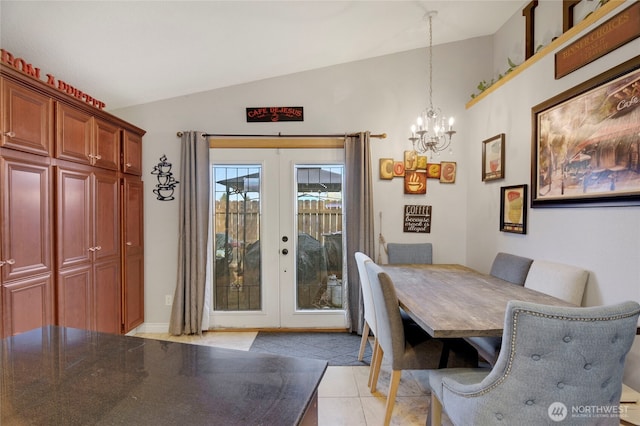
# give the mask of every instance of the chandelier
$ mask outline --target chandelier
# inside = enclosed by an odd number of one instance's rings
[[[411,136],[409,139],[412,143],[414,151],[421,153],[425,153],[429,152],[436,154],[450,147],[451,141],[451,137],[456,133],[453,129],[454,120],[452,116],[447,120],[442,114],[440,108],[434,107],[432,100],[433,85],[432,80],[432,72],[433,68],[432,61],[433,57],[432,52],[432,20],[433,16],[437,15],[437,11],[430,11],[425,16],[428,18],[429,30],[429,107],[422,112],[417,119],[415,124],[411,126]]]

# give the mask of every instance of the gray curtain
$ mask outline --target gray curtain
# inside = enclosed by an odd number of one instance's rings
[[[345,139],[345,156],[346,240],[347,278],[347,310],[350,331],[361,334],[363,328],[364,312],[360,281],[354,255],[359,250],[373,259],[375,247],[372,180],[370,143],[370,132],[365,132],[355,136],[350,136]]]
[[[177,280],[170,321],[169,331],[172,335],[191,334],[201,334],[203,313],[204,315],[207,262],[207,252],[209,221],[210,175],[209,148],[208,141],[199,131],[184,132],[182,137],[179,198],[179,213],[178,268]]]

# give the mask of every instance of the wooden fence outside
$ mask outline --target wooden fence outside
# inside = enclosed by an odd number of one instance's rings
[[[258,201],[229,201],[228,206],[226,201],[215,200],[215,234],[224,234],[227,229],[231,240],[251,244],[259,239],[260,219],[260,206]],[[322,200],[299,200],[297,208],[297,218],[298,232],[307,234],[319,241],[324,242],[324,236],[342,232],[342,207],[334,202]]]

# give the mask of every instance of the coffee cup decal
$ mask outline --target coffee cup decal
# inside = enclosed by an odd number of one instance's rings
[[[172,167],[172,164],[168,162],[166,157],[164,154],[160,157],[160,161],[152,170],[151,174],[156,175],[158,183],[153,191],[159,201],[170,201],[175,199],[174,195],[175,187],[179,182],[174,178],[171,171]]]

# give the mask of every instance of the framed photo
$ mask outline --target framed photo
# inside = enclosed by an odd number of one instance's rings
[[[452,162],[442,161],[440,164],[440,183],[455,183],[456,174],[457,168],[457,162]]]
[[[532,128],[531,207],[554,207],[584,205],[640,205],[640,55],[636,57],[553,98],[532,108]]]
[[[490,181],[504,178],[505,156],[505,134],[502,133],[491,138],[487,139],[482,142],[482,181]]]
[[[527,185],[504,186],[500,188],[500,231],[521,234],[526,234],[527,206]]]

